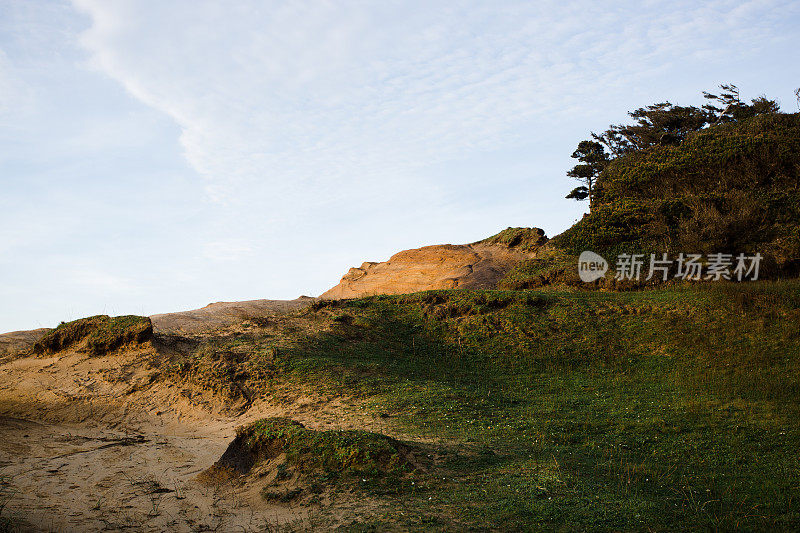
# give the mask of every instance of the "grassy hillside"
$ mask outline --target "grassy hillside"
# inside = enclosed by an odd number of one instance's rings
[[[754,529],[795,529],[800,527],[800,466],[796,451],[800,445],[800,282],[788,281],[735,284],[718,283],[695,287],[620,293],[505,291],[442,291],[318,304],[285,322],[261,325],[202,349],[179,364],[200,369],[213,367],[201,361],[235,353],[233,371],[215,374],[216,385],[232,380],[265,396],[279,397],[287,382],[367,402],[376,422],[367,430],[380,431],[388,426],[404,428],[410,446],[432,446],[427,453],[437,459],[426,476],[396,482],[409,485],[381,492],[386,511],[357,519],[353,530],[393,527],[423,530],[465,529],[582,530],[593,528],[617,530]]]

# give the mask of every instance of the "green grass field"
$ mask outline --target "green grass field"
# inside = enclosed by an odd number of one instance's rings
[[[354,528],[368,530],[393,524],[412,529],[615,530],[784,530],[800,528],[800,456],[800,281],[720,284],[636,292],[439,291],[316,304],[304,316],[321,324],[315,333],[289,333],[276,359],[281,380],[291,380],[365,401],[377,413],[387,415],[416,440],[432,443],[442,458],[429,476],[396,497],[385,517],[375,516]],[[230,342],[241,345],[272,342],[255,331]]]

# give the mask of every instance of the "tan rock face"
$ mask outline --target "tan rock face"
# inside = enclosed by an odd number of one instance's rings
[[[353,267],[344,275],[339,284],[322,294],[319,298],[328,299],[354,298],[379,294],[399,294],[438,289],[493,289],[508,270],[521,261],[535,257],[537,248],[547,240],[541,230],[524,228],[536,238],[525,240],[525,246],[511,245],[499,242],[492,238],[472,244],[458,245],[436,245],[402,251],[394,255],[386,262],[365,262],[359,268]]]

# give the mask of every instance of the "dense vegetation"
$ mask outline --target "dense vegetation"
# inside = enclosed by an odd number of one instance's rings
[[[555,246],[574,253],[586,248],[600,251],[625,248],[647,252],[753,253],[759,252],[770,260],[774,270],[781,272],[797,272],[800,253],[800,114],[767,114],[706,129],[689,136],[678,146],[661,146],[634,152],[611,161],[599,178],[592,213],[552,241]]]
[[[777,103],[762,96],[747,103],[741,101],[735,85],[721,85],[722,94],[703,93],[708,103],[702,107],[677,106],[665,101],[629,112],[632,124],[613,125],[601,134],[592,133],[592,140],[581,141],[572,156],[581,162],[566,174],[583,182],[567,198],[591,200],[591,216],[568,231],[554,243],[563,248],[608,247],[625,243],[635,248],[656,248],[688,246],[696,250],[743,251],[768,243],[775,262],[782,264],[797,256],[798,235],[784,225],[798,222],[798,183],[800,179],[800,116],[781,114]],[[773,242],[785,238],[792,242]]]
[[[567,176],[578,180],[582,185],[572,190],[566,197],[577,200],[588,199],[591,207],[596,183],[610,160],[643,150],[658,146],[679,145],[690,135],[710,126],[744,120],[758,115],[779,113],[778,102],[761,96],[748,103],[741,101],[738,88],[732,84],[722,84],[720,95],[702,92],[708,103],[702,107],[673,105],[669,102],[663,102],[636,109],[628,113],[634,123],[612,125],[602,134],[592,133],[592,140],[581,141],[572,155],[580,163],[567,172]]]
[[[518,266],[501,283],[502,288],[523,289],[555,284],[591,287],[632,288],[656,284],[660,281],[620,283],[608,277],[590,285],[581,283],[576,273],[577,255],[587,249],[603,255],[613,266],[615,257],[622,253],[675,257],[679,254],[700,254],[704,263],[708,254],[761,255],[760,277],[795,277],[800,271],[800,114],[780,113],[776,102],[760,96],[748,104],[741,101],[735,86],[725,84],[721,95],[704,93],[710,103],[702,107],[676,106],[666,102],[631,111],[632,125],[613,125],[603,134],[592,134],[594,140],[582,141],[573,155],[580,162],[566,174],[582,183],[567,198],[590,199],[590,212],[565,232],[554,237],[538,258]]]

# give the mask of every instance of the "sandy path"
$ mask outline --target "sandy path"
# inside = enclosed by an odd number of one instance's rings
[[[195,477],[218,459],[231,439],[216,428],[210,430],[170,425],[160,427],[150,422],[129,425],[124,431],[86,425],[42,423],[0,416],[0,473],[10,479],[8,513],[22,531],[210,531],[262,531],[293,524],[302,530],[307,511],[266,505],[252,490],[232,485],[210,487],[197,482]]]
[[[235,435],[235,427],[260,417],[287,414],[323,425],[335,424],[341,406],[335,403],[320,404],[306,397],[285,408],[259,402],[244,413],[230,412],[203,392],[161,382],[148,384],[155,370],[146,363],[153,353],[143,352],[95,358],[76,353],[54,358],[23,358],[0,364],[0,473],[4,486],[0,488],[0,505],[7,500],[3,516],[11,516],[20,531],[242,531],[307,530],[311,510],[263,502],[257,481],[229,483],[214,487],[201,484],[194,478],[217,461]]]
[[[227,439],[197,434],[152,434],[136,431],[122,432],[53,424],[44,424],[18,419],[0,418],[0,431],[3,437],[0,447],[0,471],[11,479],[12,498],[8,504],[15,522],[24,521],[23,531],[98,531],[105,530],[166,531],[263,530],[270,524],[245,501],[237,500],[234,495],[203,486],[193,480],[194,476],[213,462],[226,447]]]

